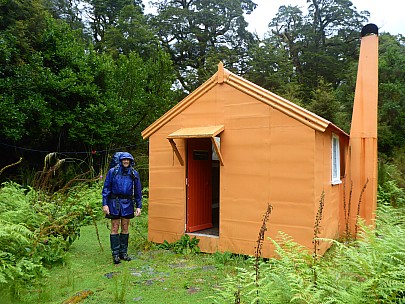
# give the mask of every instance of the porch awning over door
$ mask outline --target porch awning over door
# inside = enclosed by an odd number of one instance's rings
[[[167,137],[181,165],[184,165],[184,161],[181,156],[173,139],[201,138],[210,138],[214,148],[217,154],[221,165],[223,165],[223,159],[218,144],[215,140],[214,137],[219,134],[224,130],[224,125],[218,125],[214,126],[207,126],[186,128],[182,128],[168,135]]]
[[[205,138],[214,137],[220,133],[224,130],[224,125],[219,125],[215,126],[194,127],[188,128],[182,128],[168,135],[167,139],[186,138]]]

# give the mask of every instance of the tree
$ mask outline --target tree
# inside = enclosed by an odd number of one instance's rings
[[[249,64],[250,67],[245,76],[257,84],[289,99],[298,103],[300,98],[301,84],[302,71],[300,53],[303,49],[302,42],[302,30],[304,26],[304,18],[302,12],[298,7],[292,6],[281,6],[278,12],[269,24],[269,26],[272,30],[270,34],[261,41],[256,41],[249,50],[250,59]]]
[[[352,59],[357,60],[358,41],[360,37],[360,32],[362,27],[366,22],[370,14],[366,11],[358,13],[350,0],[308,0],[309,5],[308,10],[309,12],[308,17],[309,23],[307,27],[306,40],[307,42],[305,51],[302,56],[305,63],[303,71],[304,79],[305,83],[312,87],[319,85],[319,80],[323,79],[333,84],[335,88],[341,81]]]
[[[247,24],[242,14],[252,12],[256,5],[250,0],[220,0],[216,1],[202,0],[190,0],[186,1],[174,0],[166,0],[153,3],[157,7],[158,15],[151,17],[151,23],[155,29],[163,46],[169,53],[176,69],[178,81],[183,89],[190,92],[208,78],[216,68],[219,61],[223,61],[226,66],[240,73],[244,72],[246,68],[247,52],[249,46],[253,39],[253,35],[246,30]]]
[[[34,16],[40,15],[43,7],[40,1],[34,0],[35,1],[19,0],[4,0],[0,2],[0,32],[11,28],[15,28],[20,20],[26,20],[30,19]]]
[[[378,128],[379,136],[379,150],[391,157],[396,147],[397,148],[405,146],[405,44],[402,36],[395,37],[387,34],[380,35],[379,58],[379,124]]]
[[[20,21],[22,30],[19,35],[27,42],[22,48],[12,31],[1,33],[8,41],[0,50],[2,62],[0,73],[0,109],[3,113],[0,117],[0,142],[16,143],[26,148],[53,151],[63,151],[78,150],[87,151],[130,142],[134,144],[140,142],[140,132],[173,104],[171,86],[173,82],[171,64],[167,55],[157,50],[155,56],[147,60],[140,58],[136,52],[120,56],[118,60],[114,60],[111,55],[98,53],[84,43],[79,32],[71,30],[68,24],[61,20],[56,20],[45,14],[40,32],[31,26],[31,21]],[[32,51],[25,55],[25,46]]]
[[[284,96],[295,102],[336,123],[342,123],[345,127],[349,125],[344,123],[350,114],[352,99],[352,92],[342,89],[350,78],[355,77],[356,73],[352,67],[357,63],[359,46],[360,31],[368,15],[368,11],[358,13],[349,0],[309,0],[308,14],[304,15],[300,8],[293,6],[281,6],[276,15],[269,24],[270,30],[264,40],[260,42],[259,47],[251,49],[252,53],[252,68],[247,75],[256,79],[261,77],[259,84]],[[261,60],[265,60],[266,64],[261,64]]]
[[[157,56],[157,54],[161,48],[159,41],[149,25],[143,12],[139,6],[131,5],[127,5],[120,10],[115,25],[108,25],[106,28],[103,40],[98,42],[99,48],[111,54],[116,58],[121,54],[127,55],[134,51],[145,60]]]
[[[65,21],[73,29],[84,29],[84,25],[81,7],[82,2],[79,0],[44,0],[44,6],[46,7],[47,11],[51,13],[52,17],[56,19],[61,19]]]
[[[365,11],[358,13],[350,0],[306,0],[309,5],[308,9],[310,21],[313,34],[313,42],[316,47],[326,46],[328,37],[339,36],[339,31],[343,30],[347,33],[353,31],[357,31],[367,19],[370,15],[369,12]]]
[[[102,44],[100,44],[104,39],[105,34],[109,27],[114,27],[117,25],[121,11],[128,6],[132,6],[136,9],[134,10],[143,12],[143,7],[142,0],[85,0],[86,5],[85,8],[87,14],[87,18],[91,21],[89,23],[91,30],[96,49],[102,49]]]
[[[362,26],[368,16],[368,12],[357,12],[349,0],[311,0],[308,10],[308,15],[304,17],[302,12],[298,7],[288,6],[281,6],[276,16],[269,24],[270,31],[268,38],[262,42],[272,44],[286,51],[286,55],[293,64],[294,74],[298,82],[306,89],[305,98],[310,98],[310,91],[316,88],[322,79],[332,84],[336,88],[344,77],[345,72],[351,60],[355,60],[357,54],[359,34]]]
[[[308,106],[307,106],[309,110],[334,123],[335,124],[340,125],[340,117],[343,107],[339,102],[336,97],[335,92],[330,84],[326,84],[324,81],[320,81],[320,85],[312,92],[310,100]]]
[[[117,98],[119,98],[121,107],[120,116],[116,121],[119,127],[114,135],[114,141],[121,137],[124,144],[128,137],[128,133],[133,134],[134,138],[133,142],[137,143],[141,140],[140,133],[176,103],[171,88],[174,81],[174,75],[170,59],[167,53],[159,51],[157,56],[145,61],[136,53],[132,53],[127,56],[121,55],[116,62],[116,69],[113,75],[114,81],[113,91],[117,93]]]

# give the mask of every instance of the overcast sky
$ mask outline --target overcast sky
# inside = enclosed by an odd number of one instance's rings
[[[370,12],[369,22],[377,25],[381,32],[388,32],[393,35],[400,34],[405,35],[405,19],[403,7],[404,0],[351,0],[358,11],[366,10]],[[305,11],[308,6],[307,0],[254,0],[252,1],[258,5],[251,15],[247,15],[246,19],[249,24],[249,31],[257,33],[262,39],[264,34],[268,31],[268,24],[275,16],[278,10],[281,5],[295,5],[301,7],[302,11]],[[148,4],[149,0],[143,0],[147,13],[151,12],[148,8]]]
[[[379,28],[379,32],[388,32],[393,35],[400,34],[405,35],[405,20],[404,11],[402,8],[404,0],[351,0],[357,11],[361,11],[366,10],[370,12],[369,22],[376,24]],[[252,32],[256,32],[262,39],[264,34],[268,29],[268,24],[275,16],[278,10],[281,5],[295,5],[300,7],[304,13],[308,5],[306,0],[254,0],[252,1],[258,5],[251,15],[247,15],[246,19],[249,24],[248,29]]]

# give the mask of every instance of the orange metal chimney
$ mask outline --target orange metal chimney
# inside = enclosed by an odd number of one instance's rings
[[[365,219],[367,224],[373,224],[377,205],[377,118],[378,96],[378,27],[373,24],[369,24],[363,27],[361,34],[360,52],[356,86],[350,134],[350,174],[349,179],[353,184],[351,199],[352,210],[351,215],[351,219],[352,226],[358,213],[361,218]]]

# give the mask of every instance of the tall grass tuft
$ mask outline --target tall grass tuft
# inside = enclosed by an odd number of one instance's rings
[[[123,271],[113,277],[114,281],[114,287],[115,285],[114,292],[114,302],[117,303],[126,303],[126,296],[128,292],[129,275],[128,271]]]

